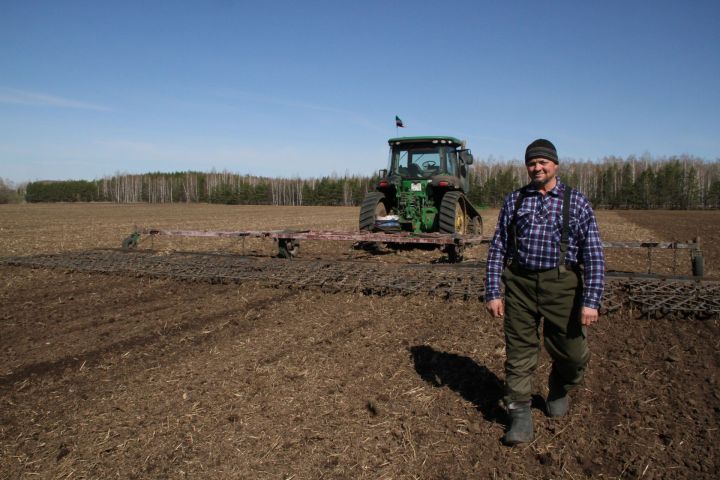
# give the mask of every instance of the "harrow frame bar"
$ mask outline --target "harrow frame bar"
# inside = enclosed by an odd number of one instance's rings
[[[154,228],[136,228],[136,233],[154,236],[199,237],[242,238],[270,238],[278,240],[310,240],[397,243],[451,245],[465,245],[478,244],[486,242],[481,235],[469,235],[430,233],[417,234],[410,232],[387,233],[381,232],[345,232],[302,230],[236,231],[186,230],[170,230]]]
[[[459,261],[463,247],[484,244],[489,244],[491,240],[480,235],[436,233],[390,232],[351,232],[300,230],[256,230],[234,231],[196,230],[176,230],[147,227],[136,227],[133,233],[123,241],[123,248],[134,248],[139,242],[141,235],[181,237],[230,238],[270,238],[278,242],[279,257],[291,258],[297,255],[298,240],[329,241],[351,241],[357,244],[371,243],[430,245],[436,245],[451,249],[451,258]],[[652,275],[652,250],[657,249],[673,250],[677,257],[677,250],[689,250],[693,277],[702,277],[704,273],[704,261],[700,247],[700,238],[696,237],[692,242],[602,242],[603,247],[613,249],[647,249],[647,265],[646,274]],[[677,258],[674,258],[673,272],[676,268]]]

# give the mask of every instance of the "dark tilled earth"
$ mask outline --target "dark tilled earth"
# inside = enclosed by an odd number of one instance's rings
[[[0,266],[0,478],[371,478],[375,479],[556,478],[602,478],[653,479],[715,478],[718,467],[720,328],[717,320],[639,318],[632,310],[604,316],[589,332],[593,354],[585,385],[573,393],[571,414],[565,419],[548,419],[543,412],[549,361],[543,352],[537,374],[535,406],[536,441],[511,449],[500,445],[505,419],[498,402],[502,392],[503,338],[501,324],[488,316],[479,301],[445,300],[418,295],[381,296],[274,288],[252,284],[213,284],[164,279]],[[667,222],[646,220],[652,215],[631,219],[664,240],[685,240],[672,234],[691,230],[693,216],[668,213]],[[710,243],[717,220],[714,215],[700,233]],[[392,255],[368,261],[410,261],[414,258]],[[717,255],[710,244],[706,249],[710,270]]]
[[[551,421],[542,414],[548,360],[544,353],[538,373],[534,415],[538,438],[530,445],[510,449],[499,445],[505,418],[497,405],[501,394],[503,344],[501,324],[489,318],[478,301],[440,301],[419,296],[383,297],[263,288],[247,285],[217,285],[2,266],[2,370],[0,378],[0,470],[5,478],[44,477],[111,478],[586,478],[714,478],[718,465],[717,431],[720,402],[718,385],[719,329],[716,320],[638,319],[627,313],[606,317],[591,332],[593,356],[585,386],[575,393],[570,417]]]

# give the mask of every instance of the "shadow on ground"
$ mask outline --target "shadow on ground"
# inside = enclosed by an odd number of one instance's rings
[[[506,423],[505,411],[500,404],[503,394],[503,383],[495,374],[486,367],[478,364],[468,357],[436,350],[427,345],[418,345],[409,348],[417,373],[427,382],[435,387],[447,387],[461,395],[465,399],[473,403],[486,420],[502,424]]]

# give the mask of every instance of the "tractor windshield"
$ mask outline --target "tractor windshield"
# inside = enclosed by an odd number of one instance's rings
[[[456,152],[454,147],[440,146],[426,146],[419,147],[401,146],[391,149],[390,169],[391,173],[397,174],[404,178],[429,178],[440,173],[454,172],[455,168],[455,164]]]

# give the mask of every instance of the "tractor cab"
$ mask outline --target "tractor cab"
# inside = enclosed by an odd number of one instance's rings
[[[388,169],[381,174],[396,186],[400,187],[403,180],[426,180],[423,184],[427,183],[439,186],[443,181],[443,186],[461,190],[467,192],[468,187],[467,174],[467,166],[472,164],[472,156],[469,150],[464,148],[464,142],[452,137],[437,136],[439,137],[409,137],[393,138],[389,140],[390,154]]]

